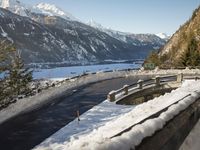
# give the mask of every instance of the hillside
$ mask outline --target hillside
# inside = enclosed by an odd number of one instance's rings
[[[177,32],[175,33],[164,47],[165,48],[161,49],[159,53],[160,63],[169,66],[195,66],[200,65],[200,7],[194,11],[192,16],[185,24],[181,26]]]

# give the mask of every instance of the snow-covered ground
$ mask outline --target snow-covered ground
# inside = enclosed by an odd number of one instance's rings
[[[73,150],[77,149],[86,150],[113,150],[111,149],[119,150],[123,149],[124,150],[133,148],[141,142],[144,137],[150,136],[156,131],[164,126],[166,122],[170,120],[182,110],[183,110],[200,97],[200,81],[184,81],[181,87],[171,92],[142,104],[136,106],[131,108],[124,108],[125,111],[123,113],[121,106],[115,104],[111,104],[106,101],[90,110],[80,117],[84,119],[84,122],[80,121],[79,126],[76,119],[65,127],[53,135],[35,148],[35,150],[43,150],[47,149],[60,150]],[[111,138],[122,131],[152,115],[167,107],[169,107],[165,112],[161,113],[159,117],[148,120],[141,124],[135,126],[128,132],[123,133],[122,135],[117,137]],[[118,116],[112,117],[111,113],[105,113],[103,112],[109,108],[105,106],[108,105],[111,110],[118,107]],[[91,116],[96,119],[91,120]],[[100,121],[105,120],[105,123]],[[180,98],[182,100],[179,102]],[[99,107],[102,109],[97,109]],[[91,113],[94,111],[96,113]]]
[[[117,64],[111,64],[99,65],[83,66],[79,66],[65,67],[61,67],[50,69],[38,69],[33,72],[33,75],[34,79],[51,79],[55,80],[55,79],[59,80],[61,78],[66,78],[75,76],[80,75],[84,73],[91,73],[103,71],[121,70],[126,69],[137,69],[141,67],[141,66],[137,64],[132,64],[121,63]]]
[[[56,133],[55,133],[53,137],[48,139],[47,140],[45,144],[47,146],[51,143],[61,143],[66,141],[70,141],[71,139],[75,139],[79,137],[80,133],[83,134],[87,134],[91,132],[94,128],[97,128],[104,125],[109,121],[115,119],[121,115],[128,112],[134,108],[134,106],[128,106],[116,105],[106,100],[107,101],[105,101],[98,105],[93,107],[93,108],[80,116],[80,121],[77,119],[70,123],[66,126],[61,129],[60,132]]]

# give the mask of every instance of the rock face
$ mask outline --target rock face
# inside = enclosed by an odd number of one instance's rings
[[[63,11],[53,5],[45,4],[40,4],[33,7],[27,6],[16,0],[2,0],[2,4],[0,10],[0,40],[8,40],[15,44],[18,50],[21,51],[21,56],[27,64],[57,64],[73,65],[84,64],[99,63],[109,59],[114,60],[122,60],[145,58],[152,49],[160,47],[164,44],[165,41],[154,35],[128,35],[126,41],[124,41],[108,33],[85,24],[79,21],[70,14]]]
[[[195,62],[186,64],[188,63],[186,61],[185,65],[184,62],[183,58],[187,59],[191,59],[191,62],[196,59],[196,60],[200,59],[200,58],[196,58],[194,57],[199,57],[200,47],[200,8],[197,8],[193,13],[192,17],[183,25],[180,28],[171,38],[161,51],[160,50],[159,56],[164,58],[163,59],[165,62],[170,63],[173,65],[182,65],[186,66],[194,64],[194,65],[199,63],[197,62],[196,64]]]

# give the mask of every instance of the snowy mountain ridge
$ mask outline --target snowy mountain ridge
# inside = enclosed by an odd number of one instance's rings
[[[159,43],[163,46],[167,38],[167,34],[164,38],[154,34],[136,34],[125,32],[118,31],[108,28],[107,28],[103,26],[99,23],[95,22],[94,20],[90,20],[87,24],[92,27],[106,33],[112,37],[123,42],[130,43],[136,46],[147,45],[150,43]],[[157,49],[156,46],[155,49]]]
[[[40,3],[35,6],[32,7],[38,9],[44,14],[46,14],[50,16],[56,16],[66,19],[73,20],[77,20],[76,18],[69,13],[64,11],[56,6],[52,4],[44,3]]]
[[[0,1],[1,3],[0,7],[1,7],[10,11],[18,15],[25,16],[27,16],[27,13],[30,8],[28,7],[30,6],[24,6],[26,5],[22,3],[18,0],[2,0]]]
[[[18,15],[23,16],[30,17],[30,13],[42,14],[50,16],[56,16],[69,20],[77,20],[76,18],[69,13],[64,11],[61,9],[52,4],[44,3],[40,3],[34,6],[30,6],[21,2],[18,0],[1,0],[0,3],[0,7],[1,7],[10,11]]]

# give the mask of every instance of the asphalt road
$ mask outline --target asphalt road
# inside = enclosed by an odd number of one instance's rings
[[[63,96],[51,103],[41,108],[25,114],[16,117],[6,122],[0,126],[0,150],[28,150],[32,148],[40,143],[48,137],[70,122],[76,118],[76,111],[79,110],[81,114],[90,109],[94,106],[105,100],[108,93],[112,90],[118,89],[122,87],[123,85],[127,84],[131,84],[138,81],[138,77],[130,77],[126,78],[121,78],[109,80],[87,85],[88,86],[81,87],[72,93],[73,94]],[[148,77],[141,77],[140,75],[139,79],[145,79]]]

